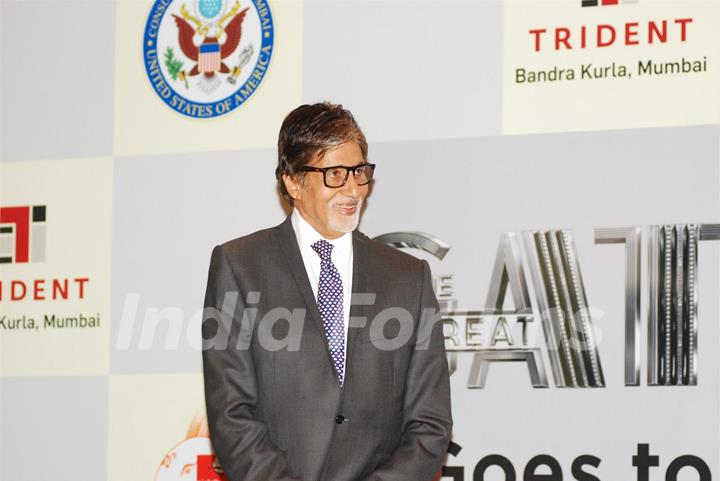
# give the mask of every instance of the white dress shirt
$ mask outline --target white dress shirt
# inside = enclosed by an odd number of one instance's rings
[[[293,209],[291,216],[291,221],[303,261],[315,298],[317,299],[321,265],[320,257],[310,245],[323,238],[334,246],[330,258],[340,274],[343,287],[343,317],[345,346],[344,353],[347,360],[347,343],[351,294],[352,290],[353,258],[352,233],[347,233],[336,239],[326,239],[313,228],[299,213],[297,209]]]

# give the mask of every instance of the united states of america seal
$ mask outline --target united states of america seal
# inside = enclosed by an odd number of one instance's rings
[[[267,73],[273,52],[274,34],[272,15],[267,0],[155,0],[145,26],[143,52],[145,68],[152,86],[161,99],[173,110],[189,117],[200,118],[215,117],[229,113],[244,103],[257,89]]]

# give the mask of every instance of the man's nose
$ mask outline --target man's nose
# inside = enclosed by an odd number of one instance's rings
[[[348,173],[348,178],[345,184],[342,189],[343,194],[352,197],[359,197],[360,191],[362,187],[358,185],[355,179],[355,175],[351,172]]]

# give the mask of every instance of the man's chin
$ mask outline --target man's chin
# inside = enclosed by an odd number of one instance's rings
[[[345,219],[334,219],[331,224],[331,228],[336,232],[345,233],[351,232],[356,229],[359,223],[359,213]]]

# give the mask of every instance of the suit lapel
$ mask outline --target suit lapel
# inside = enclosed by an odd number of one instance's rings
[[[293,276],[304,299],[307,308],[321,335],[324,344],[327,349],[327,342],[321,317],[307,274],[292,225],[290,215],[286,220],[278,226],[279,236],[282,249]],[[328,360],[332,363],[328,349]]]

